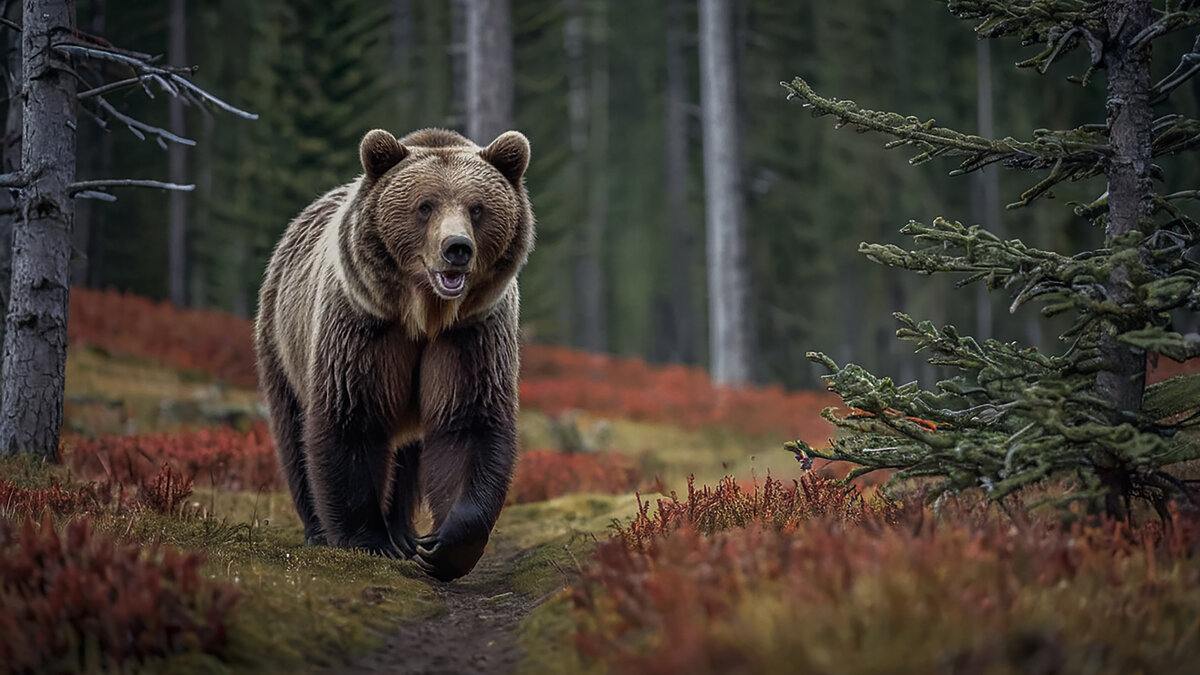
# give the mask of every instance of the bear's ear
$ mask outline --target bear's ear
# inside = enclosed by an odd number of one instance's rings
[[[513,185],[518,187],[528,165],[530,157],[530,144],[524,135],[516,131],[507,131],[499,136],[489,145],[480,152],[480,156],[500,171]]]
[[[392,134],[385,130],[377,129],[367,132],[360,145],[360,159],[368,180],[374,180],[378,178],[408,156],[409,152]]]

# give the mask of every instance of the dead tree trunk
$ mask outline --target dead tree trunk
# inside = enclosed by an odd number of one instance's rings
[[[478,144],[485,145],[501,133],[512,128],[513,120],[514,93],[512,36],[509,0],[466,0],[466,32],[467,54],[466,93],[467,113],[466,135]]]
[[[22,84],[21,35],[13,30],[2,30],[6,38],[4,61],[7,69],[4,78],[5,93],[8,100],[2,145],[0,151],[1,173],[16,174],[20,169],[22,122],[22,98],[20,94]],[[12,264],[12,236],[16,213],[16,191],[0,190],[0,310],[6,313],[9,299]],[[5,7],[4,18],[20,24],[21,2],[10,0]],[[3,327],[0,325],[0,344],[3,337]]]
[[[728,0],[701,0],[700,7],[701,98],[702,103],[704,172],[705,176],[711,370],[715,382],[725,385],[744,384],[750,380],[749,332],[749,315],[746,304],[748,286],[747,255],[743,225],[743,200],[737,114],[732,3]]]
[[[1151,82],[1149,41],[1139,48],[1132,48],[1133,39],[1150,24],[1152,12],[1150,0],[1109,0],[1105,10],[1108,33],[1104,51],[1105,65],[1108,76],[1107,99],[1109,140],[1111,153],[1106,173],[1108,181],[1108,217],[1106,231],[1106,246],[1111,246],[1120,237],[1140,228],[1139,221],[1152,213],[1151,156],[1152,109],[1150,104]],[[1111,325],[1102,328],[1100,347],[1103,365],[1097,376],[1097,388],[1114,409],[1114,422],[1122,421],[1128,411],[1140,411],[1145,381],[1145,351],[1117,342],[1115,335],[1141,326]],[[1110,271],[1105,287],[1110,302],[1120,305],[1135,300],[1129,281],[1129,269],[1118,265]]]
[[[168,238],[169,242],[169,294],[171,302],[178,306],[185,306],[187,302],[187,213],[186,194],[180,191],[172,191],[169,196]],[[168,60],[172,65],[179,66],[186,62],[186,0],[171,0],[169,10]],[[186,183],[186,161],[185,146],[176,143],[168,146],[168,165],[169,182],[181,184]],[[168,103],[169,131],[181,136],[185,135],[183,101],[178,97],[170,97]]]
[[[689,103],[684,14],[685,3],[681,0],[666,0],[666,52],[665,177],[671,274],[669,308],[669,360],[692,364],[698,360],[696,335],[697,323],[692,292],[691,276],[694,236],[687,195],[688,169],[688,107]]]
[[[61,423],[67,340],[68,281],[73,205],[70,189],[75,173],[76,82],[57,51],[51,48],[52,38],[74,28],[74,2],[70,0],[24,0],[22,35],[23,73],[22,81],[23,121],[21,174],[26,182],[18,200],[18,216],[14,226],[11,295],[3,347],[2,400],[0,404],[0,456],[23,452],[39,453],[52,459],[56,456]]]

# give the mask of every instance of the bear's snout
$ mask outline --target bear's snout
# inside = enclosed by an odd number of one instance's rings
[[[442,243],[442,256],[445,262],[451,266],[457,268],[464,268],[468,266],[474,254],[474,246],[472,241],[467,237],[460,235],[456,235],[445,238]]]

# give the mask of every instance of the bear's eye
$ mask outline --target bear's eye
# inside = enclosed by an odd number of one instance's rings
[[[434,207],[433,203],[429,201],[425,201],[420,203],[417,210],[423,216],[427,217],[433,213]]]
[[[477,220],[482,216],[483,210],[482,205],[476,205],[470,206],[469,210],[469,214],[472,220]]]

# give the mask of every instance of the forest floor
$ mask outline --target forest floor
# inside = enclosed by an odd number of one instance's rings
[[[284,490],[229,490],[198,476],[188,506],[191,518],[135,511],[92,517],[97,529],[142,546],[167,546],[204,551],[208,575],[237,585],[243,595],[230,630],[230,648],[224,659],[168,660],[171,672],[255,672],[386,673],[522,672],[579,665],[570,636],[569,602],[562,593],[578,575],[580,564],[616,522],[625,522],[638,511],[635,494],[569,494],[544,501],[506,505],[479,566],[465,578],[448,584],[430,580],[411,562],[386,560],[356,552],[302,546],[302,530]],[[162,367],[148,360],[72,348],[68,362],[66,428],[79,438],[193,433],[194,429],[244,427],[263,416],[253,391],[217,385],[198,374]],[[779,440],[716,429],[693,431],[668,426],[579,415],[570,421],[585,432],[603,426],[608,446],[631,458],[642,472],[641,490],[652,498],[667,489],[685,490],[689,474],[713,483],[724,474],[788,476],[797,472],[793,458],[781,449]],[[526,409],[520,423],[521,447],[554,448],[557,419]]]

